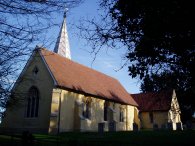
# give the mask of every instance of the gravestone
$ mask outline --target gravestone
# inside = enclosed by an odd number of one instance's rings
[[[166,130],[166,125],[164,124],[161,125],[161,130]]]
[[[114,121],[111,122],[110,121],[108,127],[109,125],[108,129],[109,127],[109,131],[116,131],[116,122]]]
[[[167,129],[169,130],[173,130],[173,126],[172,122],[168,122],[167,125]]]
[[[176,130],[182,130],[182,124],[183,123],[180,122],[176,123]]]
[[[158,130],[158,124],[153,124],[153,130]]]
[[[104,132],[105,124],[106,123],[101,122],[103,123],[98,123],[98,131],[99,133],[103,133]]]
[[[134,123],[133,124],[133,131],[138,131],[138,124]]]
[[[192,122],[188,120],[187,122],[186,120],[186,126],[187,130],[191,130],[192,128]]]

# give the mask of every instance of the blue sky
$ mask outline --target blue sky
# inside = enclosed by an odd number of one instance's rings
[[[120,68],[123,62],[122,57],[123,56],[124,56],[125,51],[122,49],[118,50],[114,50],[108,49],[108,51],[102,50],[97,56],[96,60],[95,60],[92,65],[92,62],[94,58],[95,57],[88,52],[92,50],[91,49],[89,45],[88,46],[85,40],[80,38],[78,34],[79,34],[79,30],[75,26],[79,24],[79,21],[83,18],[91,18],[95,17],[98,18],[98,3],[97,5],[98,0],[85,0],[85,2],[76,8],[70,9],[67,15],[67,25],[69,38],[71,53],[72,60],[79,63],[94,69],[112,77],[116,78],[125,88],[128,92],[132,93],[136,93],[140,92],[139,89],[139,85],[140,85],[139,81],[135,79],[131,79],[131,78],[128,74],[128,68],[126,67],[120,70]],[[51,34],[53,37],[57,37],[60,28],[59,28]],[[57,18],[59,22],[63,22],[62,21],[63,16],[58,16]],[[118,69],[119,71],[114,71]],[[49,49],[52,50],[52,47]]]

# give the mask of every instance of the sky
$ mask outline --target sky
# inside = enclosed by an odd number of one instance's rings
[[[123,55],[124,57],[124,50],[120,49],[121,50],[114,50],[108,49],[108,51],[102,50],[99,53],[96,58],[94,62],[93,63],[94,56],[89,53],[90,50],[91,52],[91,46],[87,44],[85,40],[79,37],[79,31],[77,27],[75,26],[79,25],[80,20],[84,18],[94,18],[92,17],[98,18],[98,0],[84,0],[86,1],[77,7],[70,9],[68,13],[67,14],[67,28],[69,39],[71,55],[71,59],[74,61],[96,70],[112,77],[113,77],[119,81],[129,93],[138,93],[141,91],[139,90],[140,82],[136,79],[132,79],[128,74],[128,70],[127,66],[120,70],[119,70],[121,67],[123,62],[122,57]],[[59,34],[60,28],[58,28],[54,34],[53,32],[53,36],[55,37]],[[63,16],[58,16],[59,21],[62,22],[63,18]]]

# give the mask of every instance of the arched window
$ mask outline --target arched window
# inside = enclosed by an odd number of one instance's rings
[[[119,120],[120,122],[124,122],[125,116],[124,117],[125,112],[124,114],[124,108],[120,107]]]
[[[104,121],[107,121],[108,119],[108,111],[109,103],[110,102],[106,101],[104,103]]]
[[[27,108],[26,117],[38,117],[39,101],[39,93],[37,88],[35,87],[31,87],[29,90],[27,102]]]
[[[90,98],[88,99],[84,102],[82,115],[84,115],[82,116],[88,119],[91,119],[91,99]]]
[[[149,112],[149,114],[150,122],[153,123],[154,121],[153,112]]]

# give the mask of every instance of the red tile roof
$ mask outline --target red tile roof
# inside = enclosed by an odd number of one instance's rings
[[[141,111],[166,111],[170,109],[171,107],[171,103],[173,92],[173,90],[169,90],[165,91],[166,90],[159,92],[154,93],[156,92],[141,93],[137,94],[131,94],[131,95],[137,103],[139,105],[138,109]]]
[[[57,86],[63,88],[78,92],[82,94],[93,95],[91,96],[99,97],[105,99],[114,101],[131,105],[137,106],[137,104],[131,96],[117,80],[104,74],[89,68],[77,63],[72,61],[57,54],[52,52],[45,49],[40,49],[40,52],[54,77],[57,83]]]

